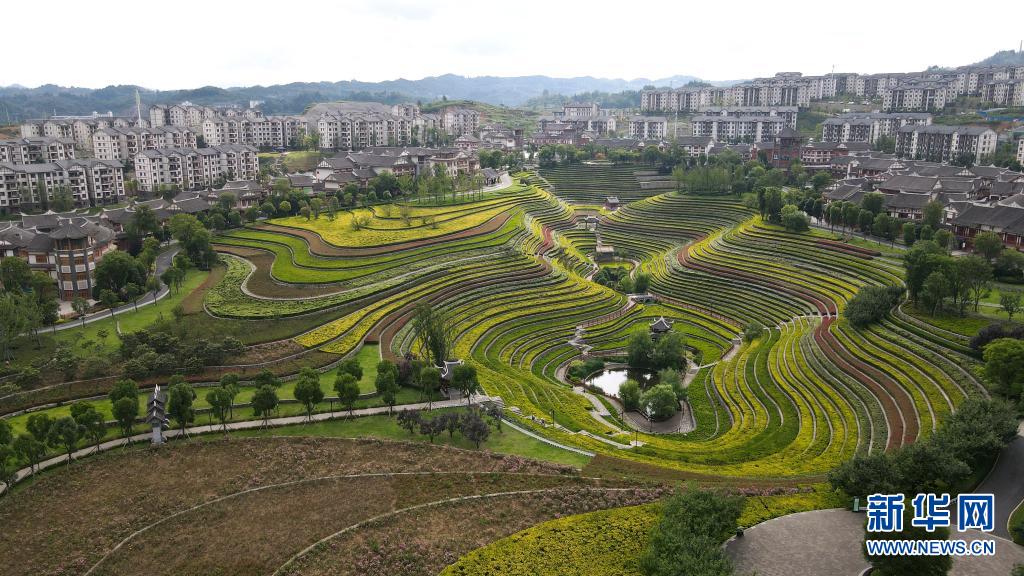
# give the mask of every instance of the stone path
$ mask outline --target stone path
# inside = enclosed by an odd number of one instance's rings
[[[273,418],[266,421],[260,420],[231,422],[226,425],[228,431],[235,431],[303,424],[308,421],[317,422],[346,418],[350,416],[348,411],[314,413],[309,420],[303,415]],[[125,446],[129,442],[150,442],[151,433],[147,433],[132,435],[129,439],[121,438],[104,442],[99,445],[99,451]],[[199,434],[224,433],[224,427],[219,424],[186,427],[186,436]],[[513,425],[514,428],[553,446],[592,456],[593,454],[548,440],[529,432],[518,426]],[[466,406],[465,398],[431,402],[430,406],[434,409]],[[67,463],[67,454],[45,459],[36,469],[43,470]],[[353,417],[387,414],[389,410],[386,406],[353,410]],[[395,406],[393,412],[409,410],[427,409],[428,403],[420,403]],[[500,397],[491,397],[484,395],[476,395],[471,398],[473,404],[482,404],[492,402],[500,402]],[[97,449],[94,445],[73,452],[72,457],[76,459],[95,453]],[[28,468],[23,468],[15,474],[14,481],[18,482],[31,474]],[[178,437],[181,433],[179,428],[165,430],[164,436],[169,439]],[[0,482],[0,495],[6,490],[6,485]]]
[[[857,576],[870,566],[861,554],[864,515],[841,509],[831,509],[792,514],[764,522],[746,530],[744,535],[730,540],[726,545],[726,553],[733,561],[737,576],[795,576]],[[1007,576],[1015,563],[1024,563],[1024,548],[997,536],[973,531],[959,533],[954,531],[951,538],[996,540],[996,555],[992,557],[969,557],[955,558],[951,576]]]

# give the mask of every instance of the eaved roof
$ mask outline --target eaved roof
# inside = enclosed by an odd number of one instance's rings
[[[933,191],[938,181],[938,177],[925,177],[910,175],[897,175],[888,179],[879,186],[879,189],[896,190],[906,192],[923,193]]]
[[[655,332],[666,332],[672,329],[672,322],[668,321],[662,316],[650,324],[650,329]]]
[[[87,238],[89,234],[83,227],[74,225],[68,222],[49,233],[50,237],[55,240],[70,239],[80,239]]]
[[[953,221],[954,224],[969,227],[984,227],[994,230],[1004,230],[1014,225],[1019,226],[1024,222],[1024,209],[1007,206],[992,206],[972,204],[956,216]]]

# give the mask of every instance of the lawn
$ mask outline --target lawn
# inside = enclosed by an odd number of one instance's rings
[[[95,350],[114,351],[120,344],[117,327],[118,323],[122,332],[131,332],[145,328],[159,319],[172,317],[174,308],[203,283],[209,272],[193,269],[189,270],[180,290],[175,290],[155,303],[139,307],[137,311],[132,310],[89,323],[83,327],[80,322],[73,322],[75,326],[54,332],[41,331],[40,336],[41,347],[36,347],[36,340],[30,337],[22,338],[13,349],[15,367],[20,366],[44,357],[51,357],[57,343],[67,344],[80,356],[93,354]],[[101,330],[107,336],[100,336]],[[147,292],[146,299],[150,297]]]
[[[978,333],[984,327],[999,319],[1006,319],[1005,313],[994,311],[981,315],[968,311],[967,315],[962,317],[953,313],[941,312],[933,316],[908,305],[903,308],[911,316],[945,330],[971,337]]]
[[[362,378],[359,382],[360,388],[360,392],[364,394],[375,392],[375,379],[377,371],[377,365],[381,360],[379,346],[374,344],[365,344],[354,357],[358,360],[363,372]],[[333,395],[333,389],[339,368],[334,368],[321,374],[321,387],[327,391],[329,395]]]
[[[252,437],[285,436],[306,436],[346,438],[369,437],[424,442],[428,442],[427,438],[418,434],[411,435],[405,430],[399,427],[395,418],[387,416],[370,416],[351,419],[339,419],[322,422],[260,430],[252,430],[233,432],[231,436]],[[498,453],[516,455],[581,468],[589,462],[591,458],[549,445],[517,431],[507,426],[503,426],[503,431],[499,433],[492,428],[491,434],[483,447],[487,450]],[[460,448],[473,448],[472,444],[457,434],[451,439],[446,433],[435,438],[435,444],[452,446]]]

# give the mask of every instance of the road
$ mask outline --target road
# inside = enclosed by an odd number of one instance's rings
[[[158,254],[155,260],[156,274],[157,279],[173,264],[173,258],[180,251],[176,245]],[[153,303],[167,296],[170,289],[166,286],[162,286],[155,296],[148,292],[138,300],[137,306],[142,307]],[[111,311],[106,309],[86,315],[84,323],[87,324],[112,317]],[[59,331],[82,326],[84,322],[80,318],[52,327],[52,331]],[[115,308],[113,312],[114,316],[135,310],[135,305],[129,303]]]
[[[993,534],[1008,539],[1012,539],[1008,529],[1008,524],[1010,516],[1013,512],[1024,500],[1024,422],[1018,430],[1018,435],[1000,454],[996,463],[991,471],[974,492],[984,494],[992,493],[995,497],[995,527]]]

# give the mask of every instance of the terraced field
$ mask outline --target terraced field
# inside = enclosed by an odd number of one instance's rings
[[[220,239],[222,250],[236,255],[221,286],[206,298],[210,313],[250,318],[315,313],[323,315],[322,325],[293,339],[305,348],[341,358],[367,342],[380,344],[384,357],[397,357],[417,347],[410,319],[414,303],[428,300],[447,313],[453,324],[458,356],[476,363],[486,393],[501,396],[519,423],[567,445],[716,477],[814,477],[855,453],[892,448],[927,435],[968,395],[984,393],[969,370],[974,362],[963,345],[898,312],[870,330],[854,330],[838,314],[862,286],[902,283],[900,264],[818,232],[794,235],[763,223],[734,199],[641,191],[635,166],[574,166],[520,177],[538,186],[518,187],[482,203],[425,209],[447,217],[446,226],[459,233],[418,237],[385,221],[367,242],[343,222],[273,222]],[[691,382],[690,399],[698,428],[687,435],[639,436],[643,446],[629,447],[630,433],[591,415],[591,403],[559,380],[560,369],[578,356],[570,343],[578,326],[586,326],[586,341],[598,355],[622,350],[630,332],[660,316],[671,318],[686,332],[688,346],[702,365]],[[579,204],[600,203],[608,194],[635,201],[600,218],[601,240],[650,275],[659,304],[631,305],[622,295],[588,281],[597,235],[583,224]],[[767,327],[762,337],[749,344],[734,345],[740,327],[753,320]],[[302,291],[311,285],[320,289],[315,295]],[[245,254],[272,254],[259,260]]]
[[[395,359],[419,349],[411,320],[415,304],[428,301],[450,318],[456,356],[475,364],[485,393],[503,398],[507,416],[523,427],[570,447],[678,470],[705,480],[739,479],[791,483],[819,479],[826,470],[855,454],[893,448],[926,436],[966,397],[985,393],[972,374],[976,362],[964,342],[896,310],[879,325],[857,330],[839,316],[849,300],[863,286],[901,284],[901,264],[868,250],[840,242],[825,232],[791,234],[766,224],[735,199],[641,189],[639,182],[653,178],[632,166],[576,167],[516,175],[520,184],[476,202],[416,207],[403,222],[398,205],[310,220],[291,218],[260,223],[216,238],[217,249],[225,255],[226,269],[219,283],[206,293],[204,308],[209,316],[241,322],[253,333],[296,319],[287,338],[261,344],[269,359],[213,368],[193,379],[212,379],[225,372],[240,372],[245,379],[265,368],[286,376],[309,364],[326,371],[367,345],[379,345],[381,357]],[[689,381],[689,397],[697,428],[686,434],[651,435],[620,428],[616,418],[595,418],[593,403],[560,379],[565,367],[579,356],[570,342],[581,326],[594,355],[620,356],[630,334],[662,316],[675,320],[699,366]],[[656,303],[639,304],[590,280],[597,234],[583,218],[599,214],[601,240],[649,276]],[[610,193],[632,202],[612,213],[577,205],[599,202]],[[739,344],[741,328],[753,320],[766,326],[761,338]],[[364,218],[361,230],[351,227],[352,218]]]
[[[641,199],[666,191],[666,184],[670,188],[672,183],[653,175],[651,171],[631,165],[592,165],[577,164],[542,169],[535,182],[544,186],[564,199],[577,204],[603,205],[607,196],[617,196],[623,203]]]

